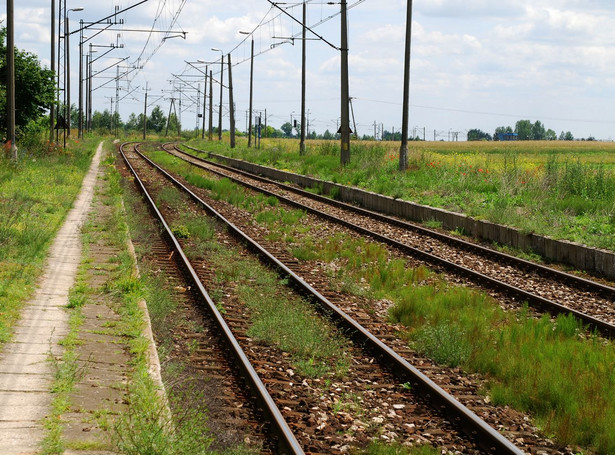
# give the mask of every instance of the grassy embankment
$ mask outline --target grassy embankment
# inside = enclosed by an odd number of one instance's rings
[[[261,150],[249,149],[240,141],[237,149],[231,150],[226,143],[190,141],[193,146],[230,156],[343,184],[356,186],[391,196],[467,214],[477,218],[516,227],[524,231],[582,243],[592,246],[615,250],[615,150],[615,144],[595,142],[523,142],[509,143],[487,142],[410,142],[410,168],[405,172],[398,172],[398,143],[353,142],[351,164],[344,169],[339,165],[339,143],[331,141],[308,141],[307,153],[303,157],[298,154],[298,143],[294,140],[265,140]]]
[[[43,145],[28,147],[29,151],[16,162],[0,157],[0,345],[10,338],[13,325],[25,301],[32,295],[36,281],[42,272],[46,255],[55,236],[80,189],[83,178],[89,167],[98,142],[98,138],[89,138],[82,142],[74,141],[66,152]]]
[[[535,415],[537,424],[548,434],[567,444],[576,444],[603,454],[615,452],[615,438],[610,424],[615,418],[615,401],[612,391],[615,386],[615,349],[612,343],[587,333],[574,318],[560,317],[555,322],[546,317],[536,319],[529,316],[527,311],[504,312],[490,296],[463,287],[451,286],[425,268],[413,269],[404,260],[392,259],[382,246],[344,235],[317,237],[308,233],[302,223],[296,222],[299,215],[272,204],[256,206],[245,203],[248,198],[244,190],[226,181],[216,182],[206,178],[204,173],[167,156],[156,154],[155,158],[172,166],[190,182],[212,192],[212,197],[222,199],[249,210],[258,222],[267,226],[272,240],[286,242],[294,256],[300,260],[330,264],[329,272],[335,286],[343,291],[367,297],[373,302],[386,299],[393,303],[390,314],[391,320],[407,327],[403,334],[415,348],[442,364],[462,367],[465,371],[482,373],[489,381],[485,392],[495,404],[510,405]]]

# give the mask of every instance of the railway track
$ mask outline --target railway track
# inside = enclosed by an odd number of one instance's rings
[[[228,411],[222,420],[231,423],[228,427],[229,432],[236,423],[235,418],[240,419],[244,425],[252,426],[251,416],[239,416],[242,406],[236,404],[245,402],[245,393],[239,390],[237,374],[229,375],[230,370],[240,371],[241,377],[240,381],[244,381],[252,392],[252,397],[259,409],[264,413],[274,435],[267,446],[276,452],[294,454],[304,453],[273,400],[219,311],[202,284],[193,266],[186,256],[162,214],[156,206],[131,162],[138,157],[132,145],[132,151],[126,151],[126,144],[122,144],[120,152],[129,171],[134,176],[137,187],[141,192],[149,209],[162,230],[162,241],[154,241],[152,249],[160,269],[173,279],[179,280],[179,273],[188,283],[188,288],[192,291],[190,295],[183,294],[184,299],[193,298],[195,303],[206,310],[209,317],[203,321],[206,325],[205,330],[197,335],[199,360],[202,369],[207,369],[207,379],[217,378],[220,383],[229,382],[235,385],[218,391],[218,398],[224,401],[221,407],[223,412]],[[184,300],[184,310],[195,308]]]
[[[528,261],[411,223],[317,195],[301,189],[219,164],[181,150],[174,144],[165,144],[165,150],[192,164],[202,167],[213,173],[230,179],[253,190],[277,197],[289,205],[302,209],[394,247],[407,254],[437,268],[470,280],[480,286],[490,289],[518,302],[526,302],[531,306],[554,315],[561,314],[572,314],[591,328],[599,331],[605,336],[611,338],[615,337],[615,288],[587,279]],[[207,153],[190,147],[193,152]]]
[[[349,380],[335,388],[370,397],[367,406],[374,409],[389,409],[394,422],[389,423],[386,415],[376,417],[387,422],[384,427],[390,434],[397,435],[409,429],[418,436],[413,441],[422,441],[454,451],[473,453],[477,451],[477,443],[485,452],[504,453],[522,452],[494,429],[428,378],[425,372],[438,377],[448,390],[452,390],[482,416],[486,416],[492,425],[504,431],[508,438],[520,442],[526,452],[570,453],[566,448],[556,448],[554,444],[539,437],[522,416],[490,406],[477,394],[478,385],[457,377],[442,378],[447,375],[438,367],[420,359],[422,371],[410,365],[408,359],[414,355],[393,336],[385,324],[374,324],[369,317],[360,319],[371,328],[372,333],[330,301],[342,298],[328,291],[319,292],[282,262],[294,262],[279,252],[283,258],[278,259],[237,229],[232,223],[227,227],[234,237],[240,238],[245,248],[257,253],[304,295],[306,295],[357,343],[352,349],[353,359]],[[230,331],[237,335],[241,344],[247,343],[246,352],[250,352],[259,372],[265,373],[263,380],[273,399],[282,404],[282,414],[287,418],[289,427],[296,431],[302,447],[312,453],[335,453],[348,447],[343,438],[336,438],[330,433],[326,436],[313,429],[322,427],[314,416],[323,416],[331,425],[340,424],[339,433],[349,427],[340,423],[337,415],[326,415],[331,410],[303,390],[306,380],[299,389],[292,376],[283,379],[285,368],[265,366],[271,350],[262,351],[252,344],[246,333],[246,326],[240,317],[246,309],[225,301],[225,314],[232,314]],[[164,176],[168,183],[187,191],[193,201],[210,214],[224,222],[223,217],[193,191],[188,189],[162,169],[153,170],[154,163],[132,154],[126,160],[133,163],[135,176],[143,172],[148,187]],[[204,283],[211,282],[212,277],[205,272],[207,265],[199,263],[190,267],[199,272],[199,279]],[[454,428],[463,430],[467,436],[452,436],[451,421]],[[395,349],[382,342],[375,334],[391,342]],[[408,384],[413,393],[405,391],[399,384]],[[280,352],[272,358],[279,363]],[[268,374],[275,370],[272,383]],[[314,389],[313,384],[307,384],[308,391]],[[173,243],[180,247],[176,238]],[[139,183],[144,191],[145,184]]]

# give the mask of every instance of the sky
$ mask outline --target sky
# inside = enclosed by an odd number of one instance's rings
[[[538,120],[557,133],[570,130],[576,138],[615,139],[615,2],[608,0],[415,0],[413,7],[410,112],[410,132],[430,140],[448,140],[456,136],[464,141],[468,130],[476,128],[492,134],[497,126],[513,126],[520,119]],[[265,0],[149,0],[116,17],[120,23],[94,37],[91,29],[83,33],[96,45],[122,44],[93,64],[93,71],[100,71],[122,59],[121,71],[129,73],[119,81],[119,110],[123,120],[143,110],[145,88],[148,88],[149,109],[158,104],[167,115],[172,97],[181,98],[183,128],[197,127],[197,90],[202,90],[205,61],[214,72],[214,79],[219,81],[219,55],[231,52],[237,128],[245,131],[249,103],[250,41],[255,41],[254,80],[254,109],[267,112],[268,124],[277,127],[301,115],[301,41],[284,39],[300,34],[301,26]],[[374,135],[374,128],[400,131],[402,120],[404,48],[407,2],[396,0],[348,0],[350,94],[358,134]],[[307,51],[307,105],[310,131],[335,131],[340,113],[340,28],[339,2],[307,1],[307,22],[325,41],[308,32]],[[51,0],[15,0],[16,47],[37,54],[43,65],[50,66],[50,38]],[[84,10],[69,12],[71,32],[77,29],[80,21],[95,22],[142,0],[66,0],[69,9],[83,6]],[[94,82],[93,109],[100,111],[109,108],[116,95],[115,68],[99,74]],[[78,103],[78,33],[71,36],[71,103]],[[289,14],[301,22],[301,4],[279,4]],[[185,39],[174,33],[145,33],[131,30],[186,31]],[[224,127],[228,128],[228,98],[225,92]],[[1,2],[0,19],[6,23],[6,2]],[[219,103],[219,89],[214,86],[214,103]],[[109,49],[100,47],[94,58]],[[223,83],[228,84],[226,66]],[[250,37],[238,31],[254,32]]]

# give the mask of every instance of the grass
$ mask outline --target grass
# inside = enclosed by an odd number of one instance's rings
[[[24,156],[16,163],[0,157],[0,345],[10,339],[13,325],[18,317],[22,305],[33,292],[36,280],[42,272],[47,251],[79,191],[84,176],[88,169],[98,141],[95,137],[82,142],[72,142],[69,151],[50,150],[34,151]]]
[[[277,221],[273,210],[254,213],[255,220],[274,230],[271,235],[286,239],[293,237],[289,247],[297,259],[325,263],[333,285],[340,290],[377,300],[386,299],[394,303],[390,313],[391,320],[407,327],[404,335],[415,348],[442,364],[462,367],[465,371],[482,373],[489,381],[485,391],[496,404],[509,405],[535,416],[537,424],[549,435],[566,444],[578,445],[603,454],[615,452],[615,438],[609,426],[615,417],[615,400],[611,392],[615,384],[615,351],[612,343],[590,334],[572,317],[559,317],[554,321],[546,317],[538,319],[531,317],[527,310],[506,313],[489,296],[464,287],[450,286],[426,268],[412,268],[403,260],[391,258],[383,246],[341,234],[318,238],[296,230],[288,232],[287,227]]]
[[[612,453],[615,449],[615,436],[611,430],[611,423],[615,417],[615,400],[611,392],[615,386],[615,349],[612,343],[587,332],[575,318],[562,316],[553,321],[546,316],[539,319],[532,317],[528,311],[506,312],[488,295],[463,287],[449,285],[427,269],[410,267],[402,260],[390,258],[384,247],[362,240],[339,234],[328,238],[305,238],[301,247],[294,250],[296,257],[326,263],[334,285],[341,289],[376,300],[386,299],[394,303],[390,310],[391,320],[406,327],[404,335],[414,348],[442,364],[462,368],[466,371],[483,374],[488,380],[486,392],[494,403],[511,406],[535,416],[537,424],[549,435],[554,435],[560,442],[590,448],[598,453]]]
[[[615,250],[615,170],[614,147],[611,143],[584,142],[446,143],[415,142],[411,144],[409,170],[401,173],[397,169],[398,144],[378,142],[353,142],[351,164],[344,168],[340,168],[338,144],[324,141],[309,141],[306,156],[299,156],[297,142],[290,140],[268,140],[260,151],[241,146],[231,150],[224,142],[191,141],[193,146],[225,155],[346,185],[352,185],[391,196],[467,214],[474,217],[516,227],[521,230],[587,244],[591,246]]]

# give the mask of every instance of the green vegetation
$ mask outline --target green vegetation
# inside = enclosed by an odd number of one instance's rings
[[[329,238],[304,238],[294,250],[295,256],[302,260],[315,260],[330,264],[328,269],[334,285],[339,289],[376,300],[386,299],[394,304],[389,311],[391,319],[408,327],[405,334],[412,346],[442,364],[462,367],[465,371],[483,373],[489,380],[487,393],[495,404],[509,405],[535,415],[538,423],[549,435],[554,434],[562,442],[594,448],[598,453],[611,453],[615,448],[615,438],[610,429],[610,423],[615,416],[615,402],[611,392],[615,384],[615,377],[609,373],[615,366],[615,349],[612,343],[590,334],[572,317],[558,317],[554,323],[547,317],[536,319],[526,310],[518,312],[505,312],[489,296],[467,288],[450,286],[428,270],[410,268],[402,260],[390,258],[384,247],[359,239],[337,235]]]
[[[19,140],[26,133],[36,130],[36,123],[43,115],[49,106],[54,100],[54,82],[53,71],[41,67],[37,55],[15,48],[14,60],[15,82],[15,98],[18,102],[18,107],[15,111],[15,123]],[[7,115],[6,76],[0,79],[0,121],[0,133],[6,137]],[[3,25],[0,29],[0,74],[6,75],[8,73],[7,64],[7,48],[6,44],[7,30]]]
[[[298,372],[306,376],[316,377],[331,373],[342,373],[347,367],[347,359],[344,353],[346,342],[332,327],[317,316],[311,306],[294,295],[286,288],[287,282],[279,279],[278,275],[264,267],[255,259],[243,257],[230,247],[223,246],[214,238],[215,226],[200,214],[194,214],[179,202],[178,211],[183,214],[171,224],[174,232],[181,231],[187,253],[191,257],[205,257],[215,272],[215,285],[209,292],[217,305],[223,295],[233,292],[241,302],[251,310],[252,325],[248,334],[259,341],[275,346],[291,355],[290,359]],[[213,197],[223,197],[246,207],[265,209],[275,207],[271,200],[263,197],[249,197],[244,191],[228,180],[209,180],[198,174],[187,174],[186,178],[211,191]],[[303,212],[278,212],[281,216],[269,222],[276,223],[294,224]],[[168,191],[176,191],[179,197],[184,198],[176,189],[170,187],[159,192],[157,203],[168,199]]]
[[[474,217],[516,227],[522,230],[583,243],[592,246],[615,250],[615,161],[612,144],[595,142],[552,141],[494,142],[412,142],[408,172],[398,172],[398,144],[383,142],[353,142],[352,162],[345,169],[339,166],[339,144],[325,141],[309,141],[306,155],[300,157],[296,140],[268,140],[260,150],[240,146],[231,150],[225,143],[196,141],[191,145],[213,152],[346,185],[352,185],[391,196],[467,214]]]
[[[0,157],[0,345],[11,337],[11,327],[16,319],[23,304],[32,294],[37,277],[41,274],[48,249],[80,189],[83,178],[88,169],[98,141],[93,138],[80,143],[74,142],[68,152],[49,150],[46,145],[32,139],[28,155],[16,163]]]
[[[125,242],[128,234],[127,221],[131,222],[131,231],[144,236],[135,217],[126,218],[122,201],[123,195],[119,174],[114,167],[109,167],[107,174],[112,198],[113,216],[103,231],[115,238],[114,244],[123,250],[119,257],[113,278],[105,287],[107,292],[121,301],[118,310],[121,316],[120,326],[116,328],[127,339],[132,357],[130,381],[128,389],[127,410],[111,422],[106,422],[112,433],[112,441],[119,452],[137,455],[154,454],[161,455],[233,453],[242,454],[255,453],[241,446],[220,453],[211,447],[213,440],[207,421],[207,408],[198,397],[202,392],[196,389],[179,389],[167,386],[167,401],[161,398],[160,391],[149,374],[147,354],[149,344],[143,333],[144,315],[138,304],[145,297],[154,330],[162,328],[174,328],[173,313],[177,306],[163,277],[147,271],[140,278],[136,277],[134,260],[127,250]],[[170,379],[181,383],[188,379],[184,376],[179,382],[177,376]]]
[[[334,288],[376,301],[391,301],[390,317],[392,321],[401,323],[408,328],[403,334],[415,348],[443,364],[460,367],[469,372],[479,372],[489,379],[486,392],[494,403],[513,406],[536,416],[536,422],[549,435],[554,435],[559,441],[592,449],[599,453],[611,453],[615,448],[615,438],[609,428],[611,420],[615,417],[615,403],[611,391],[615,385],[615,376],[607,373],[615,369],[615,350],[612,343],[590,334],[572,317],[560,317],[553,321],[546,317],[535,319],[527,310],[506,313],[489,296],[467,288],[451,286],[426,269],[409,267],[404,260],[391,258],[384,246],[339,234],[327,237],[311,235],[300,226],[290,228],[282,223],[270,220],[281,219],[276,213],[281,207],[263,207],[252,214],[256,221],[266,225],[271,232],[269,236],[284,240],[298,260],[324,262]],[[369,304],[364,310],[371,312]]]

